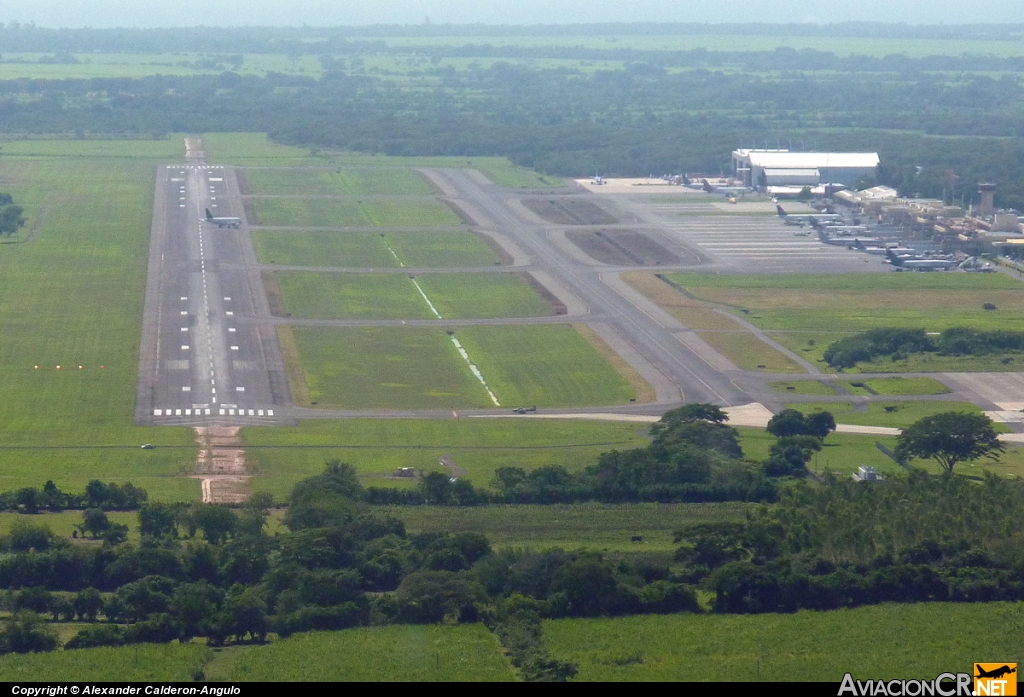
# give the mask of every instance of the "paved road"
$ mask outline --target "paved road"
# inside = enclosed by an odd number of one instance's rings
[[[247,229],[219,228],[199,220],[208,206],[215,216],[241,216],[241,211],[232,210],[230,193],[238,194],[233,169],[197,164],[194,157],[192,164],[160,167],[157,174],[135,419],[138,424],[202,425],[282,422],[291,402],[275,331],[245,318],[270,315]]]

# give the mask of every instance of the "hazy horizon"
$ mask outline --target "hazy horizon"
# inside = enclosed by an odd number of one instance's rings
[[[0,9],[0,23],[16,22],[54,28],[143,28],[209,26],[356,26],[380,24],[417,25],[429,21],[436,24],[538,25],[644,22],[747,23],[834,23],[854,21],[939,25],[944,24],[1024,23],[1024,3],[1001,0],[976,0],[966,13],[963,4],[947,0],[909,0],[896,4],[885,0],[862,0],[824,6],[817,0],[729,0],[691,2],[652,0],[638,4],[612,0],[536,0],[473,2],[466,0],[394,0],[385,6],[368,6],[360,2],[315,0],[299,4],[280,3],[263,0],[213,6],[201,0],[184,0],[176,4],[146,0],[53,0],[44,4],[34,0],[7,0]]]

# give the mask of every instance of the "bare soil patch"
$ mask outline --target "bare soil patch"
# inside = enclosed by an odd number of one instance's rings
[[[611,265],[622,266],[652,266],[665,264],[672,265],[680,263],[680,258],[644,233],[639,231],[618,229],[606,229],[593,231],[571,230],[566,232],[567,238],[588,255],[597,261]]]
[[[238,427],[195,428],[195,437],[199,450],[193,476],[201,480],[202,498],[204,503],[240,503],[246,501],[250,493],[248,469]]]
[[[235,175],[239,192],[242,195],[251,195],[252,191],[246,175],[242,170],[235,170]]]
[[[274,272],[270,271],[263,271],[261,274],[272,316],[283,317],[289,316],[284,305],[281,291]]]
[[[530,286],[541,298],[551,306],[554,315],[563,315],[567,314],[567,306],[558,298],[545,286],[541,283],[531,274],[524,271],[516,274]]]
[[[563,197],[555,199],[529,198],[521,200],[523,204],[537,215],[553,223],[567,225],[607,225],[625,222],[617,218],[608,211],[591,201],[574,197]]]

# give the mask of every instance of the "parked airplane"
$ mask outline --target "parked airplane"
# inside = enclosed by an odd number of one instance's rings
[[[209,223],[217,225],[218,228],[224,227],[239,228],[241,223],[241,219],[236,217],[214,217],[209,208],[205,209],[206,216],[205,221]]]
[[[707,179],[702,179],[702,190],[708,193],[715,193],[730,196],[749,193],[751,190],[746,187],[720,186],[714,186],[709,183]]]
[[[886,254],[888,262],[902,270],[915,270],[920,271],[943,270],[948,270],[957,266],[955,261],[943,259],[928,259],[920,257],[908,258],[898,256],[890,250],[886,250]]]
[[[815,213],[805,214],[801,213],[797,214],[791,214],[786,212],[778,203],[776,206],[778,216],[784,220],[806,220],[814,227],[818,227],[821,220],[835,220],[841,217],[835,214],[827,214]]]
[[[971,272],[995,272],[995,269],[991,263],[972,255],[959,265],[959,268]]]
[[[604,179],[600,175],[595,173],[595,177],[592,181],[593,184],[598,185],[604,185],[605,183]]]

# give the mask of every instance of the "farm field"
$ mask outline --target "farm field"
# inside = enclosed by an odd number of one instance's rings
[[[418,284],[443,318],[469,318],[534,317],[552,314],[552,308],[520,277],[511,273],[489,274],[427,274],[416,277],[415,283],[405,274],[378,274],[295,272],[275,273],[281,291],[285,310],[295,317],[318,319],[436,319],[434,314],[416,286]]]
[[[454,409],[495,406],[458,353],[449,336],[442,329],[397,327],[323,328],[295,327],[293,331],[310,400],[321,407],[369,409]],[[454,334],[484,377],[502,406],[584,406],[624,403],[636,398],[634,389],[573,327],[562,325],[525,325],[517,326],[474,326],[461,328]],[[291,391],[302,395],[302,385]]]
[[[594,463],[601,452],[642,447],[647,444],[646,427],[621,423],[500,418],[447,420],[397,419],[307,420],[292,428],[248,427],[241,432],[248,460],[257,474],[252,481],[253,490],[271,492],[276,500],[283,501],[297,481],[321,473],[325,462],[335,459],[352,464],[360,473],[364,486],[409,486],[411,481],[389,478],[399,467],[413,467],[426,471],[445,471],[439,462],[441,456],[448,455],[453,464],[465,470],[464,477],[480,487],[488,487],[498,467],[515,466],[530,470],[549,465],[561,465],[576,471]]]
[[[462,230],[434,230],[427,232],[389,231],[383,232],[288,231],[253,230],[252,236],[260,263],[315,267],[391,268],[403,265],[410,268],[491,266],[500,262],[489,246],[478,235]]]
[[[45,681],[84,682],[174,681],[178,682],[193,681],[212,654],[206,646],[197,643],[175,644],[141,644],[116,648],[108,647],[18,655],[10,654],[0,657],[0,680],[7,682]]]
[[[582,550],[628,553],[672,553],[679,545],[673,542],[674,532],[695,524],[742,520],[753,504],[739,503],[660,504],[605,504],[588,502],[579,504],[527,505],[493,505],[469,508],[420,506],[380,507],[381,512],[403,520],[409,533],[432,532],[478,532],[487,536],[493,547]],[[643,537],[642,543],[632,542],[633,535]]]
[[[267,198],[254,197],[253,201],[260,226],[310,227],[412,227],[457,226],[461,221],[450,208],[433,198],[378,198],[362,200],[339,199]]]
[[[431,195],[432,189],[423,177],[412,170],[397,167],[357,168],[339,168],[335,170],[299,169],[264,169],[254,168],[246,169],[243,173],[253,195],[265,195],[335,196],[373,194],[406,195]]]
[[[0,354],[5,358],[0,366],[0,443],[0,488],[39,486],[49,478],[62,488],[79,490],[92,478],[122,482],[130,480],[157,499],[198,497],[194,481],[172,481],[195,454],[189,430],[173,428],[138,428],[133,425],[136,375],[149,234],[154,164],[181,158],[180,141],[18,141],[2,143],[4,156],[0,163],[1,187],[25,207],[28,220],[21,242],[0,245],[0,274],[4,278],[0,308]],[[137,446],[146,442],[178,449],[141,452]]]
[[[544,642],[554,657],[579,664],[579,681],[818,681],[838,684],[847,671],[857,679],[920,679],[946,672],[970,672],[979,656],[989,656],[998,661],[1015,662],[1024,658],[1014,634],[1024,627],[1024,608],[1018,603],[923,603],[919,604],[890,604],[825,612],[802,611],[789,615],[654,615],[604,619],[557,620],[544,622]],[[1003,627],[1004,631],[992,632],[991,626]]]
[[[217,651],[206,668],[208,680],[232,682],[249,681],[323,681],[327,682],[372,681],[513,681],[514,675],[496,637],[481,624],[448,626],[427,626],[405,625],[361,628],[332,632],[311,632],[276,641],[266,646],[233,648]]]

